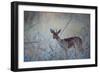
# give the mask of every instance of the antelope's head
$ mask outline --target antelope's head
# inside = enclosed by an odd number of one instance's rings
[[[59,38],[58,34],[60,33],[61,29],[57,31],[55,31],[52,29],[50,29],[50,31],[53,35],[53,39],[58,39]]]

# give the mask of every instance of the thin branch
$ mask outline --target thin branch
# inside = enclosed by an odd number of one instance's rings
[[[60,34],[61,36],[62,34],[65,30],[72,20],[72,15],[71,13],[69,21],[67,23]]]

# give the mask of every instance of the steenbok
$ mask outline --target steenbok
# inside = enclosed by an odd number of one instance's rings
[[[81,38],[76,36],[67,38],[61,39],[58,34],[60,33],[61,29],[59,31],[55,31],[52,29],[50,29],[50,31],[53,35],[53,39],[56,39],[59,44],[65,51],[66,53],[67,51],[67,50],[73,47],[75,49],[80,52],[81,51],[83,50],[82,45],[82,39]]]

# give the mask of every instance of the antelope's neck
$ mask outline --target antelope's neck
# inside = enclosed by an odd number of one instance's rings
[[[61,41],[60,37],[56,37],[58,38],[56,40],[60,42]]]

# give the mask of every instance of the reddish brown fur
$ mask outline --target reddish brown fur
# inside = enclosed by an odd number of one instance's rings
[[[67,42],[68,42],[68,48],[69,48],[74,45],[77,40],[78,40],[81,45],[82,43],[82,42],[81,38],[77,37],[69,37],[71,38],[67,38],[63,39]]]

